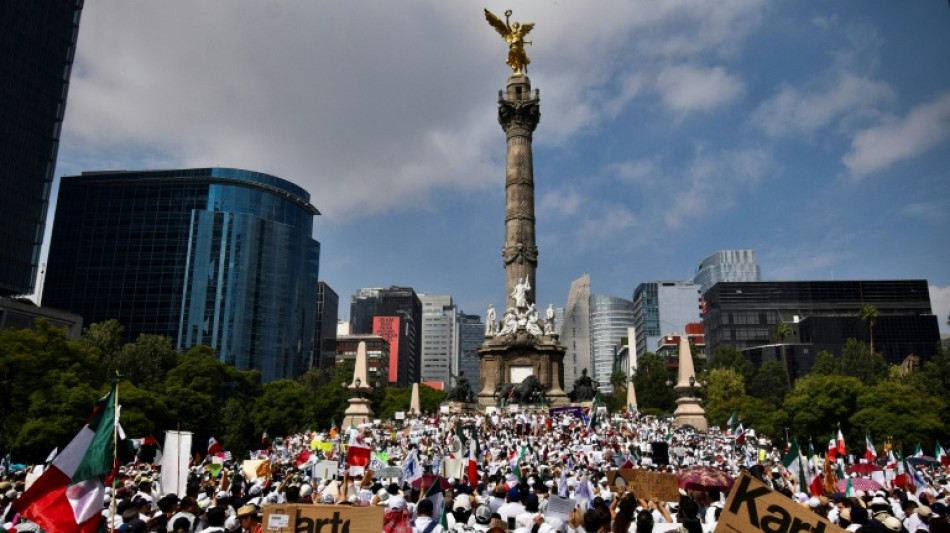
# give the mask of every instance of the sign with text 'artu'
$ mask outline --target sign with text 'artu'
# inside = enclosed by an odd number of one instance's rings
[[[303,504],[295,505],[264,505],[263,510],[262,530],[280,533],[379,533],[383,528],[384,506],[362,506]]]
[[[833,524],[825,518],[818,515],[782,494],[772,490],[745,471],[736,482],[722,512],[715,533],[845,533],[845,530]]]

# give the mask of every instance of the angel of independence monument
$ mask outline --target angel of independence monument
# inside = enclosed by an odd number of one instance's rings
[[[544,320],[540,319],[535,297],[538,256],[535,234],[534,185],[532,150],[532,135],[540,119],[539,91],[533,91],[527,73],[528,58],[524,50],[525,37],[534,27],[534,23],[509,22],[511,11],[507,10],[503,21],[485,9],[486,19],[502,36],[509,45],[508,64],[514,72],[507,79],[506,89],[499,91],[498,120],[507,138],[505,230],[505,239],[502,254],[506,277],[507,306],[500,317],[492,307],[488,309],[484,342],[479,349],[481,380],[477,401],[480,407],[497,405],[500,397],[505,395],[510,403],[543,403],[549,406],[566,405],[569,401],[563,389],[563,359],[566,349],[561,345],[555,332],[553,310],[548,309]]]

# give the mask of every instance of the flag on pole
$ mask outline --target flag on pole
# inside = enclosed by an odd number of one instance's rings
[[[478,456],[477,433],[474,433],[469,442],[469,453],[466,472],[469,482],[473,487],[478,485],[479,480],[478,471]]]
[[[524,481],[522,473],[520,466],[521,461],[524,456],[527,449],[526,445],[521,448],[520,452],[515,460],[513,467],[513,471],[519,482],[519,483],[523,483]]]
[[[261,441],[261,445],[266,445],[268,441],[269,438],[267,430],[265,429],[262,434]]]
[[[801,451],[797,439],[793,439],[788,453],[783,457],[782,462],[786,469],[797,481],[797,491],[804,492],[807,485],[806,469],[806,465],[802,458]]]
[[[845,443],[842,431],[839,422],[837,433],[837,442],[836,440],[837,455],[843,458],[847,455]]]
[[[851,497],[855,495],[853,486],[853,482],[852,477],[848,477],[845,493],[846,498],[847,497]]]
[[[727,426],[727,435],[733,435],[735,428],[739,426],[739,420],[737,412],[733,412],[730,417],[726,422]]]
[[[350,444],[347,449],[347,457],[346,461],[348,466],[353,467],[366,467],[369,463],[371,449],[368,447]]]
[[[920,443],[918,442],[916,446],[915,451],[911,456],[911,457],[915,457],[922,458],[924,454],[923,453],[922,447]]]
[[[739,421],[734,429],[733,434],[734,432],[735,440],[736,444],[744,444],[746,441],[746,434],[743,423]]]
[[[876,460],[877,456],[875,448],[868,431],[866,434],[866,449],[864,457],[868,462],[872,462]]]
[[[26,518],[36,523],[50,533],[95,533],[99,527],[105,492],[102,478],[113,470],[116,426],[117,422],[115,401],[116,389],[115,385],[87,423],[44,472],[22,496],[13,503],[13,508]]]
[[[209,440],[208,449],[208,455],[217,455],[223,453],[224,450],[221,444],[212,436]]]
[[[945,449],[940,445],[939,441],[936,441],[935,446],[935,459],[941,463],[945,467],[950,466],[950,458],[947,453]]]
[[[833,438],[829,441],[826,457],[826,461],[834,462],[836,460],[837,450],[837,444],[835,438]]]

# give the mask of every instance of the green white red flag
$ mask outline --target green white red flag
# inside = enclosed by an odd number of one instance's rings
[[[114,384],[109,394],[101,401],[89,421],[37,480],[13,505],[15,510],[50,533],[95,533],[99,527],[105,494],[103,478],[112,471],[114,463],[115,435],[117,421],[115,400],[116,390]]]

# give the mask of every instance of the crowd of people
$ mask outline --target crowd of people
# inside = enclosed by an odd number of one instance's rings
[[[851,532],[950,532],[950,485],[947,468],[939,464],[922,465],[917,486],[897,485],[887,475],[880,490],[809,491],[783,463],[787,445],[752,435],[743,442],[714,428],[701,432],[689,427],[674,428],[671,420],[626,415],[592,421],[569,413],[553,417],[545,410],[535,413],[498,411],[488,414],[420,416],[369,423],[355,427],[293,435],[278,440],[266,450],[251,453],[253,458],[269,460],[265,475],[252,475],[242,469],[243,458],[232,461],[206,458],[190,467],[186,488],[181,494],[163,493],[159,466],[152,464],[123,465],[115,482],[107,489],[101,516],[106,525],[127,533],[162,532],[173,533],[261,533],[263,508],[269,504],[305,504],[383,506],[383,533],[539,533],[714,532],[728,497],[729,486],[682,488],[674,502],[639,495],[629,486],[610,485],[612,471],[632,468],[675,474],[697,465],[713,467],[734,478],[745,471],[804,508]],[[41,531],[40,527],[18,515],[13,503],[25,488],[28,470],[4,471],[0,483],[0,522],[9,531]],[[375,472],[365,467],[346,466],[347,446],[365,446],[373,450]],[[404,468],[410,459],[429,475],[408,480]],[[338,461],[339,470],[328,473],[315,468],[324,461]],[[431,485],[439,483],[439,499],[432,499]]]

